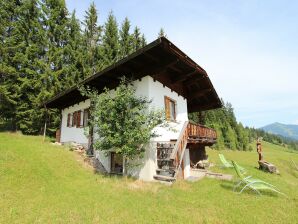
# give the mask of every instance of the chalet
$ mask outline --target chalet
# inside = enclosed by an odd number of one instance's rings
[[[173,131],[163,128],[158,128],[159,137],[153,138],[148,146],[144,157],[137,168],[133,168],[127,172],[140,179],[148,181],[155,179],[172,181],[178,178],[185,178],[189,177],[192,164],[196,164],[205,155],[205,146],[210,146],[216,142],[216,132],[212,129],[189,121],[188,113],[213,109],[221,107],[221,102],[205,70],[197,64],[166,38],[161,37],[141,49],[112,65],[84,80],[80,84],[96,88],[100,93],[105,87],[112,89],[119,85],[120,77],[125,76],[133,79],[133,83],[136,88],[136,94],[152,99],[152,106],[165,109],[167,118],[177,131]],[[84,127],[88,125],[88,109],[90,105],[90,100],[80,94],[78,88],[74,86],[45,103],[45,108],[57,108],[61,110],[61,125],[58,139],[61,143],[76,142],[91,148],[90,140],[84,134]],[[123,160],[121,156],[112,152],[107,156],[100,151],[95,151],[94,155],[108,172],[115,173],[123,172]]]

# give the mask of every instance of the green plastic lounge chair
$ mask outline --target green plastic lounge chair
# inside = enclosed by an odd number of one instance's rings
[[[268,183],[259,179],[255,179],[250,176],[245,177],[241,171],[239,166],[236,162],[232,161],[232,164],[236,172],[236,173],[240,180],[235,186],[233,190],[234,192],[239,186],[244,185],[240,191],[239,194],[241,194],[244,190],[248,188],[251,189],[257,193],[257,194],[261,195],[260,190],[270,190],[283,195],[286,196],[286,195],[278,190],[275,186]]]
[[[223,154],[218,154],[221,161],[224,167],[229,168],[233,168],[233,166],[230,162],[226,160]]]
[[[225,168],[233,168],[232,162],[231,164],[228,160],[227,161],[223,154],[218,154],[220,159],[222,163]],[[238,165],[239,168],[242,173],[246,173],[246,172],[245,168],[242,167]]]

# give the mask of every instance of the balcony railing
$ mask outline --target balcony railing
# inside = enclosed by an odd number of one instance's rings
[[[217,138],[217,134],[215,130],[211,128],[209,128],[203,125],[191,123],[189,121],[188,126],[188,142],[191,143],[200,143],[213,144],[215,143]]]
[[[184,124],[179,136],[179,137],[176,142],[175,146],[171,153],[170,158],[173,162],[173,164],[175,168],[175,173],[174,178],[177,178],[179,174],[183,176],[183,172],[178,172],[180,171],[183,158],[184,152],[188,143],[200,144],[209,145],[216,143],[217,135],[215,130],[207,127],[203,125],[195,124],[188,121],[187,120]]]

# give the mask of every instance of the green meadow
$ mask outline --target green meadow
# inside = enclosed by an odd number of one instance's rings
[[[214,164],[213,171],[235,175],[233,169],[221,169],[218,153],[223,153],[227,159],[234,160],[247,169],[249,174],[272,184],[279,188],[288,197],[265,191],[261,197],[248,190],[239,195],[233,192],[233,181],[223,181],[205,178],[197,182],[178,181],[171,186],[158,183],[148,183],[128,178],[112,176],[103,176],[99,174],[94,174],[92,170],[76,152],[69,151],[66,147],[52,145],[48,142],[43,142],[41,137],[25,136],[18,134],[0,133],[0,223],[298,223],[298,172],[293,169],[292,160],[298,163],[298,153],[267,143],[263,144],[264,155],[266,160],[276,165],[280,171],[280,175],[266,173],[257,169],[257,155],[255,151],[249,152],[226,150],[217,151],[208,149],[209,160]]]

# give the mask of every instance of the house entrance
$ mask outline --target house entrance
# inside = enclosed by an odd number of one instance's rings
[[[118,174],[122,174],[123,172],[123,156],[120,154],[114,153],[116,152],[111,152],[111,173]]]

